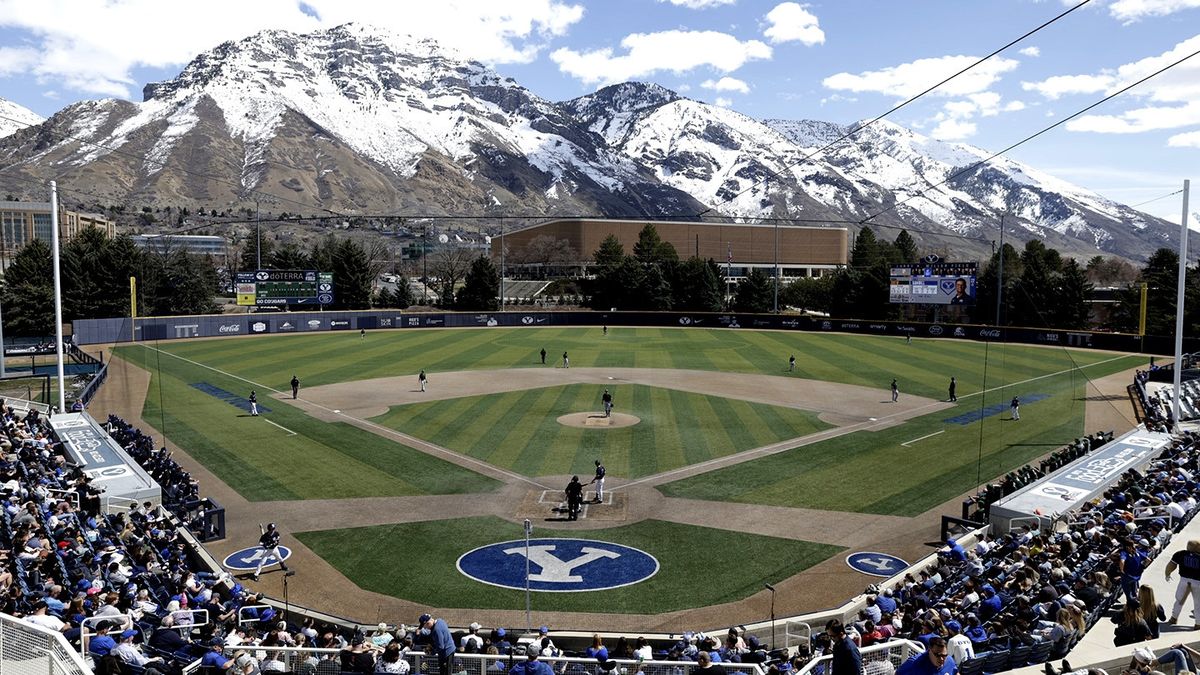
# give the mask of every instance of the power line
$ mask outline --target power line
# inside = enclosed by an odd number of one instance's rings
[[[1137,208],[1144,205],[1148,204],[1173,196],[1178,195],[1184,191],[1180,189],[1167,194],[1136,204],[1130,206],[1130,208]]]
[[[872,219],[889,212],[960,176],[988,163],[992,160],[1062,125],[1102,104],[1200,54],[1200,49],[1182,58],[1157,70],[1085,107],[1065,118],[1056,122],[993,154],[984,159],[969,165],[949,175],[940,181],[903,200],[897,202],[863,219],[860,223],[865,224]]]
[[[852,137],[881,120],[905,107],[947,83],[1063,18],[1092,1],[1082,0],[1082,1],[969,65],[913,96],[874,118],[795,161],[784,165],[783,170],[792,168],[822,153],[826,150]],[[698,213],[697,216],[701,216],[722,204],[726,204],[756,187],[759,184],[781,176],[780,172],[767,169],[768,176],[754,181],[745,188]]]

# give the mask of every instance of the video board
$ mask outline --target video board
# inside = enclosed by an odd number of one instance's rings
[[[919,263],[907,264],[894,264],[890,266],[890,303],[899,304],[973,305],[975,301],[977,281],[977,262],[958,262],[954,263],[927,260]]]
[[[333,273],[323,273],[311,270],[258,270],[253,272],[238,272],[236,279],[237,305],[242,306],[328,305],[334,302]]]

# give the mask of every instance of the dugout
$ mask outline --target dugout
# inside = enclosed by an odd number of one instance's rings
[[[1124,473],[1129,470],[1143,471],[1171,441],[1171,434],[1151,432],[1139,427],[1033,483],[992,504],[990,508],[990,521],[994,533],[1002,534],[1027,524],[1047,527],[1057,515],[1073,510],[1101,494]]]

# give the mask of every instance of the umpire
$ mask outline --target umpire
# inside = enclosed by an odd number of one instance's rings
[[[574,521],[578,519],[578,515],[581,509],[583,498],[583,487],[576,474],[565,489],[568,511],[568,520]]]

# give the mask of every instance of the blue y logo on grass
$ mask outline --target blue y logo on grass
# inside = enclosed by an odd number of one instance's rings
[[[654,576],[659,568],[658,561],[652,556],[638,549],[602,541],[574,539],[536,539],[529,542],[528,551],[523,540],[503,542],[477,548],[464,554],[457,561],[458,570],[466,576],[486,584],[519,590],[524,588],[527,561],[529,566],[529,587],[534,590],[557,592],[574,592],[602,590],[635,584]]]

